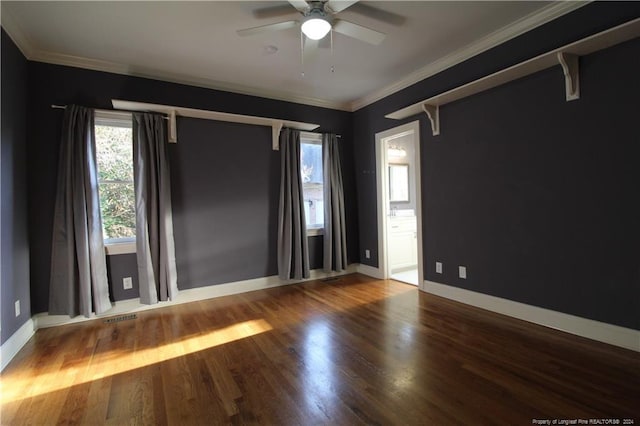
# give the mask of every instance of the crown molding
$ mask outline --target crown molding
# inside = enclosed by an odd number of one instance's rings
[[[222,91],[283,101],[337,110],[350,111],[348,102],[336,102],[318,98],[301,96],[293,93],[271,91],[244,85],[240,85],[203,78],[165,72],[149,68],[135,67],[120,63],[70,55],[36,49],[31,41],[21,29],[12,15],[2,8],[1,15],[1,24],[7,34],[25,57],[31,61],[67,66],[91,70],[152,79]]]
[[[290,92],[272,91],[249,86],[235,84],[181,74],[164,72],[156,69],[129,66],[125,64],[38,50],[16,23],[15,19],[3,8],[1,16],[2,27],[28,60],[137,77],[146,78],[247,95],[325,108],[352,112],[362,108],[481,53],[539,26],[588,4],[591,0],[587,1],[559,1],[552,4],[492,33],[487,36],[412,73],[398,81],[357,100],[350,102],[337,102],[318,98],[301,96]]]
[[[249,86],[241,85],[204,78],[195,77],[182,74],[166,72],[155,69],[131,66],[119,63],[50,52],[36,50],[29,59],[34,61],[118,74],[146,78],[228,92],[314,106],[337,110],[349,111],[349,103],[329,101],[317,98],[301,96],[297,94],[278,91],[272,91]]]
[[[353,112],[395,93],[416,83],[434,75],[507,41],[579,8],[591,2],[592,1],[565,1],[555,2],[548,6],[530,14],[450,54],[445,56],[410,74],[400,80],[370,94],[351,103],[349,110]]]

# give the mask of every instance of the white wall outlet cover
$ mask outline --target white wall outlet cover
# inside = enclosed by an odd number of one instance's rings
[[[459,266],[459,277],[463,279],[466,279],[467,277],[467,271],[465,266]]]
[[[130,277],[126,277],[124,278],[123,279],[123,285],[124,289],[132,289],[132,278]]]
[[[436,262],[435,265],[436,273],[442,274],[443,272],[443,267],[442,262]]]
[[[365,256],[368,260],[370,257],[370,250],[366,249],[368,250],[365,250]]]
[[[16,300],[15,303],[15,316],[17,317],[19,316],[21,311],[20,306],[20,300]]]

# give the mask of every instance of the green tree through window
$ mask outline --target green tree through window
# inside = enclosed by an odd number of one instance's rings
[[[305,216],[307,229],[322,229],[324,225],[323,169],[322,152],[322,143],[321,139],[312,139],[303,136],[301,139],[301,168],[303,191],[303,196]]]
[[[96,115],[95,129],[99,192],[103,229],[103,236],[106,241],[135,238],[135,197],[133,177],[133,155],[131,118],[107,119],[102,119]]]

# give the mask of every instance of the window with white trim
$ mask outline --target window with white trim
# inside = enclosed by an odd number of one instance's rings
[[[96,155],[98,178],[98,187],[103,229],[103,235],[105,243],[122,243],[135,241],[135,195],[133,173],[132,115],[128,113],[101,111],[96,111],[95,118]]]
[[[321,135],[303,132],[301,135],[301,169],[303,192],[304,207],[307,230],[310,235],[321,233],[324,227],[324,201],[322,143]]]

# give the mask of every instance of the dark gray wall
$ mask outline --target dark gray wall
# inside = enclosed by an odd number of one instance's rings
[[[277,220],[280,180],[280,152],[272,150],[271,128],[198,119],[185,118],[179,120],[178,137],[179,143],[170,146],[173,196],[174,227],[177,258],[177,268],[182,288],[191,288],[268,276],[277,274],[277,253],[273,246],[277,238]],[[309,237],[311,268],[322,268],[322,237]]]
[[[29,283],[29,249],[27,231],[27,212],[26,137],[27,61],[3,29],[1,35],[1,130],[0,134],[1,184],[0,216],[1,228],[1,283],[2,329],[0,339],[2,344],[31,317]],[[21,314],[16,318],[14,306],[15,300],[20,300]]]
[[[267,276],[276,274],[276,224],[279,178],[279,153],[271,150],[270,129],[193,119],[178,119],[178,144],[170,146],[170,159],[172,167],[172,193],[179,288],[187,288]],[[33,313],[47,311],[52,218],[62,110],[51,109],[50,104],[76,104],[111,109],[111,99],[123,99],[293,120],[321,124],[319,131],[342,134],[341,145],[343,157],[347,216],[347,243],[350,262],[358,262],[358,233],[352,141],[351,113],[152,80],[40,63],[29,63],[29,113],[38,118],[38,126],[29,126],[29,220],[31,251],[31,289]],[[117,300],[135,297],[138,292],[134,255],[117,255],[108,260],[112,297]],[[313,266],[320,266],[321,239],[313,236],[310,241]],[[122,277],[133,276],[134,290],[122,290]]]
[[[377,245],[374,134],[419,118],[421,125],[421,153],[425,279],[640,330],[640,201],[637,188],[640,181],[640,133],[637,127],[640,65],[640,39],[580,59],[581,99],[571,102],[564,101],[564,78],[559,66],[442,107],[440,111],[441,136],[433,137],[425,114],[401,122],[384,119],[384,115],[425,98],[636,17],[640,15],[640,3],[594,3],[354,113],[354,134],[359,202],[360,250],[371,249],[372,259],[362,261],[377,267]],[[457,265],[467,265],[468,280],[457,278]],[[435,261],[444,262],[444,274],[435,274]]]
[[[111,255],[107,256],[107,272],[110,285],[109,291],[111,300],[115,301],[131,299],[139,297],[139,288],[137,266],[137,259],[135,254],[122,254],[118,255]],[[127,277],[132,277],[132,289],[124,289],[123,284],[123,279]]]
[[[190,288],[272,275],[277,274],[276,250],[273,242],[277,240],[277,216],[279,195],[280,163],[280,152],[271,150],[271,128],[196,119],[180,119],[179,144],[171,146],[173,198],[174,226],[176,250],[180,255],[177,263],[178,275],[182,283],[181,288]]]

